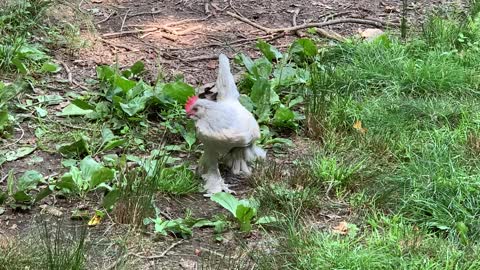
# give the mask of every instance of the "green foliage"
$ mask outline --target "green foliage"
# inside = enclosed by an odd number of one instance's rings
[[[115,170],[105,167],[90,156],[87,156],[79,162],[79,167],[73,166],[70,167],[70,171],[64,174],[59,181],[55,183],[55,186],[64,192],[71,193],[77,193],[81,196],[84,197],[86,193],[99,187],[110,188],[107,183],[115,178]]]
[[[41,21],[45,12],[52,3],[52,1],[44,0],[21,0],[19,1],[7,1],[3,8],[0,8],[0,70],[10,71],[15,70],[23,74],[34,72],[58,72],[59,66],[53,63],[47,61],[49,58],[40,44],[31,44],[28,40],[30,36],[33,32],[41,27]]]
[[[254,61],[247,56],[242,54],[238,55],[236,59],[239,63],[246,67],[247,71],[242,87],[247,93],[247,95],[242,95],[241,102],[245,107],[254,113],[260,124],[270,124],[280,129],[285,129],[298,130],[298,121],[303,119],[302,114],[293,110],[294,107],[302,102],[302,97],[300,97],[298,92],[288,91],[297,88],[301,88],[305,86],[308,73],[305,69],[291,63],[291,57],[296,57],[302,59],[316,55],[316,46],[309,40],[299,40],[292,45],[288,53],[282,54],[274,47],[262,41],[257,42],[257,46],[265,56]]]
[[[248,200],[244,199],[240,200],[236,199],[233,195],[223,192],[212,195],[211,200],[217,203],[230,212],[237,220],[240,226],[240,231],[245,233],[249,233],[252,229],[252,223],[255,219],[257,224],[264,224],[271,223],[276,221],[276,219],[272,217],[265,217],[257,218],[258,204],[253,200]]]
[[[155,208],[156,214],[156,218],[145,218],[143,222],[145,226],[146,225],[154,224],[154,232],[164,236],[166,236],[169,234],[173,234],[175,236],[179,236],[185,239],[190,238],[193,232],[192,229],[197,228],[209,227],[213,227],[218,239],[220,237],[219,235],[224,231],[227,224],[223,219],[217,219],[213,221],[206,219],[197,219],[190,216],[189,212],[187,212],[187,217],[183,219],[184,218],[179,218],[172,220],[166,220],[160,217],[160,210],[157,208]]]

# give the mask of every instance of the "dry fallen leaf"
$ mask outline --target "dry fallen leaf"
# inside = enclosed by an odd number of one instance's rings
[[[88,226],[94,226],[98,225],[101,221],[101,216],[98,215],[94,215],[90,221],[88,222]]]
[[[339,234],[344,235],[348,234],[348,223],[344,221],[341,221],[337,226],[333,227],[332,231]]]
[[[358,120],[354,123],[353,128],[355,129],[362,134],[365,134],[367,130],[367,129],[362,127],[362,122],[359,120]]]

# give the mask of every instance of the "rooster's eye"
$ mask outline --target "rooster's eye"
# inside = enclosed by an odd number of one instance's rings
[[[195,106],[193,109],[192,107],[192,112],[196,113],[198,110],[197,106],[196,108]]]

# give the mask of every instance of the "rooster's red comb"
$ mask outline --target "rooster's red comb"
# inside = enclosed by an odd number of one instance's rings
[[[194,103],[198,100],[198,96],[193,96],[189,98],[188,97],[187,103],[186,101],[185,108],[186,112],[189,112]]]

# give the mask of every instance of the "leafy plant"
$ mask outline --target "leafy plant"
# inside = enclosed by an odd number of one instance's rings
[[[240,200],[236,199],[233,195],[223,192],[212,195],[211,200],[219,204],[227,210],[232,213],[237,220],[240,226],[240,231],[248,233],[252,230],[252,223],[255,219],[255,224],[265,224],[274,222],[277,220],[273,217],[257,217],[257,212],[258,206],[256,202],[252,200],[245,200],[247,199]]]
[[[111,189],[111,188],[107,183],[115,178],[115,170],[105,167],[90,156],[86,156],[79,164],[79,167],[73,166],[70,167],[70,171],[64,174],[58,182],[54,183],[55,186],[65,192],[74,193],[78,193],[82,198],[90,191],[100,187]]]
[[[7,202],[9,197],[13,200],[8,204],[13,208],[28,209],[32,204],[41,200],[52,193],[48,186],[36,193],[31,192],[37,190],[38,185],[42,183],[47,184],[44,180],[43,175],[37,171],[33,170],[29,170],[22,175],[17,180],[11,170],[7,178],[7,193],[2,195]]]
[[[117,135],[116,136],[110,128],[104,127],[101,131],[101,142],[96,141],[85,135],[82,135],[72,143],[68,143],[64,144],[58,146],[58,152],[64,156],[69,158],[76,157],[83,157],[87,155],[95,156],[102,152],[108,151],[122,146],[126,143],[126,140]]]

